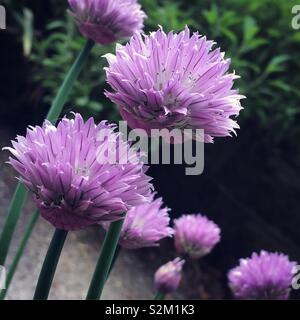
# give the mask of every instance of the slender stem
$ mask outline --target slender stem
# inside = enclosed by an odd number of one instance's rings
[[[154,298],[154,300],[164,300],[165,298],[165,294],[160,292],[157,292],[157,293]]]
[[[53,123],[57,120],[61,112],[69,94],[71,89],[79,74],[82,69],[85,62],[90,52],[94,45],[94,42],[88,39],[85,45],[79,54],[65,78],[63,83],[60,88],[47,116],[48,120]],[[24,185],[19,182],[17,186],[9,208],[7,217],[3,229],[2,233],[0,237],[0,265],[4,265],[6,260],[7,255],[13,234],[23,206],[24,201],[25,201],[28,193]]]
[[[105,283],[107,279],[117,246],[124,219],[122,219],[115,222],[111,223],[108,231],[105,237],[102,250],[97,263],[90,285],[87,295],[86,300],[96,300],[100,299]]]
[[[6,289],[0,290],[0,300],[3,300],[5,297],[8,289],[15,273],[17,267],[21,258],[27,243],[39,216],[39,210],[36,210],[32,215],[32,216],[27,226],[22,239],[21,240],[15,256],[13,260],[7,275],[6,280]]]
[[[4,224],[3,230],[0,239],[0,265],[4,266],[6,259],[7,255],[12,238],[13,232],[15,228],[20,215],[21,209],[28,193],[27,190],[23,184],[19,183],[16,189],[14,194],[8,211],[8,215]]]
[[[113,260],[110,267],[107,278],[107,281],[109,277],[111,272],[114,267],[116,260],[117,260],[121,250],[121,246],[119,245],[117,245],[116,250],[114,255]]]
[[[33,300],[47,300],[56,269],[62,249],[68,232],[64,230],[56,229],[47,252],[39,277],[34,296]]]
[[[54,101],[48,113],[47,118],[50,122],[56,122],[58,118],[67,99],[73,85],[79,74],[82,69],[83,65],[87,58],[90,52],[94,45],[94,41],[88,39],[85,45],[79,54],[65,78],[63,83],[60,88]]]

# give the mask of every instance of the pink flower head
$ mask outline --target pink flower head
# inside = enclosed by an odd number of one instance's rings
[[[71,230],[83,228],[89,225],[101,222],[118,220],[121,214],[134,206],[150,201],[152,190],[150,179],[145,173],[145,168],[139,158],[139,154],[135,152],[129,153],[133,159],[124,163],[111,163],[106,156],[111,145],[108,140],[115,138],[119,141],[119,147],[126,151],[131,150],[130,146],[122,140],[119,134],[114,132],[115,127],[103,121],[96,126],[92,117],[85,123],[80,114],[75,114],[75,119],[63,118],[56,127],[48,121],[44,122],[43,127],[29,127],[26,136],[18,136],[16,140],[12,142],[13,148],[7,148],[15,158],[10,158],[9,162],[21,176],[20,180],[32,191],[36,203],[40,210],[43,217],[59,229]],[[99,140],[99,135],[104,131],[108,135],[107,139]]]
[[[137,249],[145,247],[159,246],[158,241],[162,240],[163,238],[172,236],[173,230],[169,226],[170,219],[168,213],[169,209],[163,206],[162,198],[159,198],[132,208],[127,212],[119,240],[120,245],[128,249]],[[110,223],[102,223],[103,227],[107,230]]]
[[[179,259],[181,258],[177,258],[165,264],[158,269],[155,274],[154,279],[155,286],[157,291],[161,293],[166,294],[171,293],[176,291],[179,285],[182,275],[182,269],[185,262],[186,261]]]
[[[230,117],[238,115],[241,109],[240,100],[243,96],[239,95],[237,90],[232,88],[236,75],[228,72],[230,65],[230,60],[224,58],[224,54],[218,49],[211,49],[215,43],[196,33],[191,35],[187,26],[183,31],[178,34],[171,32],[167,34],[161,29],[148,35],[135,34],[129,43],[123,46],[117,45],[116,55],[109,54],[105,56],[110,64],[106,70],[108,83],[112,86],[112,92],[106,92],[107,96],[118,105],[121,115],[131,128],[140,128],[146,130],[148,134],[154,129],[204,129],[204,142],[212,142],[214,137],[228,136],[238,128],[237,123]]]
[[[209,253],[220,240],[220,229],[214,222],[210,220],[206,217],[200,214],[191,215],[183,215],[178,219],[174,220],[174,232],[175,246],[178,254],[186,255],[193,259],[198,259],[205,255]]]
[[[296,263],[289,260],[288,256],[281,253],[270,253],[262,250],[259,254],[253,253],[250,258],[241,259],[239,265],[231,270],[228,275],[229,284],[235,297],[241,299],[268,300],[285,300],[289,298],[290,289],[291,283],[292,285],[293,271]]]
[[[91,39],[97,43],[104,45],[130,37],[136,32],[142,31],[143,26],[143,22],[146,16],[137,2],[137,0],[68,0],[71,8],[70,12],[77,24],[81,33],[86,37]]]

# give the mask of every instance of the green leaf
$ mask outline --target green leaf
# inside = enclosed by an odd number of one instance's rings
[[[90,103],[89,101],[88,107],[92,110],[98,112],[102,111],[103,110],[103,106],[102,104],[95,101],[91,101]]]
[[[281,80],[272,80],[274,81],[270,81],[270,84],[274,87],[282,90],[286,92],[290,92],[291,90],[291,86],[288,84]]]
[[[267,66],[265,72],[267,74],[269,74],[277,72],[281,72],[284,70],[284,66],[283,63],[290,59],[289,55],[284,54],[282,55],[275,56],[274,59],[273,57]]]
[[[215,25],[217,22],[219,17],[218,14],[218,8],[214,5],[213,5],[210,10],[205,10],[203,11],[203,15],[206,19],[209,24],[211,25]]]
[[[221,33],[227,37],[232,43],[237,43],[238,39],[236,34],[229,29],[224,27],[221,27]]]
[[[31,10],[27,8],[24,8],[23,13],[24,18],[23,21],[23,52],[25,56],[29,56],[31,52],[32,47],[33,35],[33,23],[34,19],[33,14]]]
[[[60,28],[64,27],[65,23],[64,21],[58,20],[57,21],[53,21],[47,24],[47,30],[51,31],[51,30]]]
[[[83,97],[78,97],[80,98],[76,99],[76,106],[82,107],[86,107],[88,104],[89,100],[87,96],[81,96]]]
[[[265,45],[269,43],[267,39],[259,38],[253,38],[243,45],[240,50],[240,54],[244,54],[250,51],[254,50],[263,45]]]
[[[257,33],[258,33],[259,29],[256,22],[253,17],[247,16],[244,21],[244,42],[246,43],[253,39]]]

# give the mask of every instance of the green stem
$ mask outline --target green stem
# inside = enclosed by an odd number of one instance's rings
[[[0,239],[0,265],[4,266],[9,248],[12,238],[13,232],[15,228],[20,215],[20,213],[28,192],[24,185],[20,183],[18,183],[17,187],[14,194],[8,211],[8,215],[4,224],[3,230]]]
[[[102,250],[97,263],[96,268],[93,275],[87,295],[86,300],[96,300],[100,299],[102,292],[110,270],[118,243],[120,234],[124,220],[122,219],[115,222],[111,223],[108,231],[105,237]]]
[[[94,45],[94,42],[88,39],[85,45],[79,54],[65,78],[63,83],[60,88],[47,116],[48,120],[53,123],[58,119],[72,87],[82,69],[85,62],[90,52]],[[3,229],[2,233],[0,237],[0,265],[4,265],[6,260],[7,255],[13,234],[22,209],[23,205],[28,193],[24,185],[19,182],[16,189],[9,208],[7,217]]]
[[[94,41],[88,39],[85,45],[79,54],[65,78],[64,81],[57,94],[47,116],[47,119],[54,124],[57,120],[67,99],[72,87],[78,76],[90,52],[94,45]]]
[[[154,298],[154,300],[164,300],[165,298],[165,294],[160,292],[157,292],[157,293]]]
[[[34,296],[33,300],[47,300],[56,269],[62,249],[68,232],[64,230],[56,229],[47,252],[39,277]]]
[[[27,226],[24,234],[22,239],[21,240],[15,256],[13,260],[7,275],[6,280],[6,287],[5,291],[4,289],[0,291],[0,300],[3,300],[5,297],[8,289],[13,278],[15,272],[23,253],[29,238],[31,234],[39,216],[39,210],[36,210],[32,215],[32,216]]]
[[[110,267],[107,278],[107,281],[109,277],[112,270],[113,269],[116,262],[116,260],[117,260],[121,250],[121,246],[119,245],[117,245],[113,259],[113,260]]]

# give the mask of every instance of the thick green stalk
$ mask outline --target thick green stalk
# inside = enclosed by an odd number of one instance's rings
[[[124,220],[122,219],[117,221],[110,224],[110,227],[105,237],[101,253],[98,260],[90,285],[87,295],[86,300],[96,300],[100,299],[102,292],[110,270],[118,243],[120,234]]]
[[[12,262],[7,275],[6,280],[6,289],[0,290],[0,300],[6,299],[5,298],[6,294],[12,280],[17,267],[22,256],[27,243],[30,236],[34,227],[39,216],[39,210],[36,210],[32,215],[32,216],[27,226],[24,234],[22,239],[21,240],[15,256]]]
[[[94,45],[94,42],[88,39],[85,45],[79,54],[65,78],[63,83],[60,88],[54,101],[48,113],[47,118],[50,122],[55,123],[59,117],[73,85],[82,69],[85,62],[90,52]],[[20,215],[23,204],[26,198],[28,193],[24,185],[18,183],[14,196],[13,196],[6,220],[3,229],[2,233],[0,237],[0,265],[4,265],[6,260],[7,255],[13,234],[18,220]]]
[[[33,300],[47,300],[50,290],[56,269],[60,256],[63,247],[67,236],[68,232],[64,230],[56,229],[47,252],[39,277],[34,296]]]
[[[157,292],[157,293],[154,298],[154,300],[164,300],[165,298],[165,294],[160,292]]]

